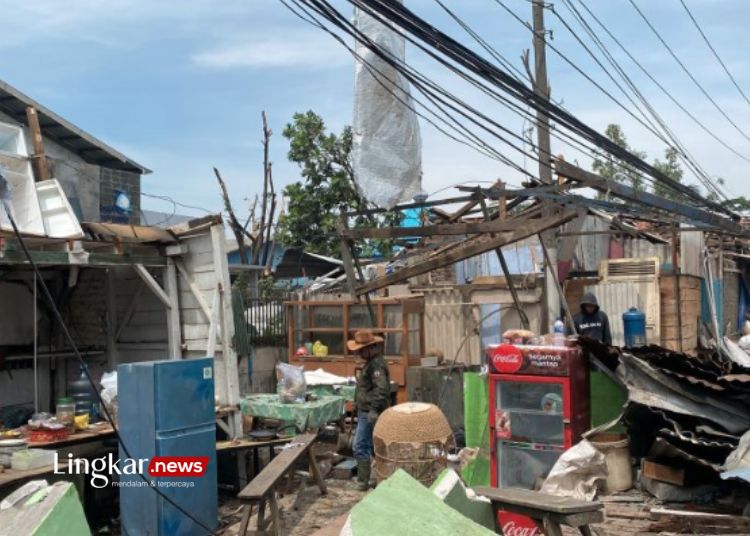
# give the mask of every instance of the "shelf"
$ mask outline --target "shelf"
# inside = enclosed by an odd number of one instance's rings
[[[550,451],[561,452],[565,450],[564,444],[553,444],[537,442],[524,442],[502,439],[498,438],[497,443],[498,445],[502,444],[506,446],[523,450],[542,451]]]
[[[526,409],[504,408],[495,408],[508,413],[521,414],[541,416],[545,416],[564,417],[563,413],[559,412],[548,412],[541,410]]]

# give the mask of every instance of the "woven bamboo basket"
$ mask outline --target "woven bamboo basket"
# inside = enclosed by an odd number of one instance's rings
[[[373,435],[375,456],[374,471],[378,483],[387,478],[398,469],[402,469],[427,486],[432,484],[442,469],[446,468],[448,451],[453,442],[452,432],[446,417],[438,407],[432,404],[410,402],[389,408],[380,417],[375,426]]]

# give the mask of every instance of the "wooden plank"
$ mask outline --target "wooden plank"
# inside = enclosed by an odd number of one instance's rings
[[[685,482],[685,470],[664,465],[644,458],[642,462],[642,474],[647,477],[657,481],[666,482],[678,486],[683,486]]]
[[[138,287],[133,295],[126,311],[116,330],[115,337],[115,341],[119,341],[121,335],[124,329],[129,323],[138,305],[141,295],[145,289],[145,285],[141,283]]]
[[[135,264],[134,268],[136,272],[147,286],[167,309],[170,309],[172,305],[171,299],[152,275],[142,264]]]
[[[389,275],[368,282],[356,288],[356,294],[364,294],[380,288],[406,280],[410,278],[460,261],[503,246],[522,240],[547,229],[561,225],[574,218],[578,213],[573,210],[567,210],[559,214],[534,220],[524,220],[522,226],[518,220],[505,220],[509,222],[514,222],[514,230],[498,234],[496,238],[479,242],[472,242],[431,258],[418,264],[401,269]]]
[[[217,330],[219,322],[221,303],[220,304],[221,297],[218,287],[214,291],[212,303],[212,314],[207,337],[207,352],[208,356],[214,356],[215,354]]]
[[[224,382],[217,382],[217,393],[220,403],[231,405],[239,404],[240,398],[238,363],[238,358],[233,345],[234,333],[234,318],[231,297],[231,283],[228,266],[228,260],[225,245],[225,233],[223,224],[211,227],[210,234],[213,251],[217,288],[220,294],[217,334],[221,339],[221,360],[224,366]],[[236,412],[228,420],[236,438],[242,434],[242,421],[240,413]]]
[[[45,153],[43,138],[39,122],[37,110],[32,106],[26,107],[26,115],[32,141],[33,153],[31,157],[34,165],[35,177],[37,182],[48,180],[51,178],[48,162]]]
[[[106,331],[105,338],[106,350],[108,370],[114,370],[118,362],[116,338],[117,321],[116,286],[116,275],[113,267],[106,270],[105,292],[106,312]]]
[[[602,503],[594,501],[587,501],[551,495],[519,488],[505,488],[475,487],[474,490],[477,494],[488,498],[491,502],[497,503],[502,509],[502,505],[517,506],[540,510],[546,512],[563,515],[599,511],[602,507]]]
[[[258,501],[267,496],[282,477],[289,471],[296,460],[307,452],[317,437],[317,433],[312,432],[300,435],[294,438],[293,446],[285,449],[270,462],[237,496],[241,500]]]
[[[190,292],[197,302],[204,315],[206,321],[210,323],[211,317],[211,311],[200,290],[195,285],[192,277],[188,272],[182,260],[175,260],[175,264],[183,278],[187,284]]]
[[[167,315],[169,351],[170,359],[182,359],[182,348],[179,293],[179,288],[177,278],[177,271],[174,260],[170,257],[167,262],[167,266],[164,272],[165,289],[170,301],[170,306],[167,311]]]
[[[514,230],[518,224],[518,220],[503,220],[497,219],[492,221],[472,223],[454,223],[405,228],[399,227],[344,229],[340,232],[342,237],[352,240],[368,238],[379,239],[388,239],[404,237],[421,237],[495,233],[510,231]]]

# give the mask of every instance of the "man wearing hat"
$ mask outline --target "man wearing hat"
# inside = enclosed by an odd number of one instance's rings
[[[373,430],[378,417],[389,405],[390,397],[390,384],[388,367],[383,355],[383,338],[375,335],[371,330],[361,330],[354,333],[354,339],[347,342],[347,348],[365,363],[359,364],[356,372],[357,378],[355,397],[358,417],[354,443],[354,456],[357,461],[358,489],[365,492],[369,487],[371,468],[371,459],[373,452]]]

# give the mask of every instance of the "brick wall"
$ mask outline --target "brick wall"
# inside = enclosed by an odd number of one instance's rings
[[[141,177],[139,173],[100,167],[100,215],[101,221],[108,221],[120,223],[140,224],[140,189]],[[123,212],[114,206],[115,196],[118,191],[126,193],[130,197],[131,206],[129,212]]]

